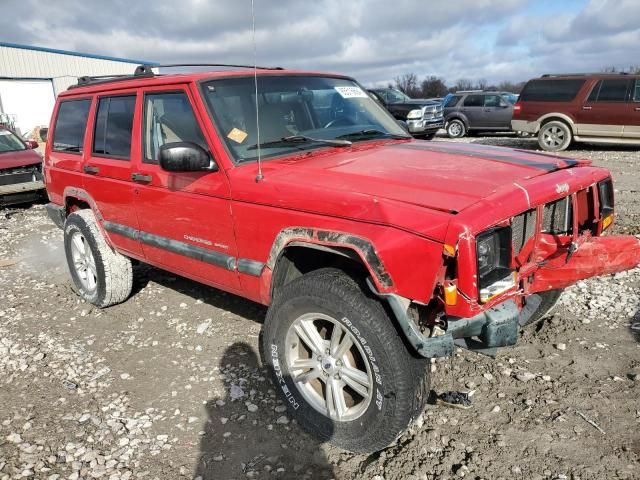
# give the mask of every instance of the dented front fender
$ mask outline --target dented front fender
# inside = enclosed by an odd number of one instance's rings
[[[619,236],[589,237],[579,244],[577,250],[567,261],[567,255],[561,255],[549,260],[535,272],[534,280],[529,286],[528,293],[533,293],[564,288],[577,282],[591,277],[611,274],[628,270],[634,268],[640,264],[640,240],[632,236]]]

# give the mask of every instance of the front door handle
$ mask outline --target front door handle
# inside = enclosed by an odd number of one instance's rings
[[[592,107],[590,106],[583,106],[582,109],[585,110],[592,110]]]
[[[94,166],[88,165],[84,165],[83,167],[83,171],[88,174],[93,175],[95,175],[99,173],[99,168]]]
[[[134,182],[143,183],[148,183],[152,181],[152,179],[151,175],[147,175],[139,173],[132,173],[131,177]]]

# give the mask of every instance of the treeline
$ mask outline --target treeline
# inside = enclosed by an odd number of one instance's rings
[[[508,91],[514,93],[519,93],[526,82],[501,82],[498,84],[489,84],[486,80],[482,79],[475,81],[467,79],[460,79],[454,84],[449,86],[444,79],[436,76],[427,76],[421,82],[415,73],[408,73],[394,78],[394,84],[390,84],[389,87],[394,87],[413,98],[425,98],[442,97],[449,93],[464,90],[485,90]]]
[[[406,73],[402,75],[394,78],[394,84],[390,83],[388,87],[394,87],[403,92],[412,98],[427,98],[442,97],[450,93],[463,90],[483,90],[506,91],[519,94],[527,81],[515,82],[504,81],[497,84],[489,84],[486,80],[482,79],[474,81],[467,79],[459,79],[454,85],[448,85],[445,79],[435,76],[428,76],[421,80],[418,77],[415,73]],[[619,73],[624,72],[634,74],[640,74],[640,65],[632,65],[626,68],[611,66],[602,68],[601,71],[607,73]]]

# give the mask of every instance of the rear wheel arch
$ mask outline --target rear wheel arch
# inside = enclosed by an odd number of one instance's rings
[[[567,125],[571,131],[574,136],[577,132],[576,125],[572,118],[567,115],[560,113],[551,113],[541,117],[538,121],[538,128],[536,132],[537,134],[544,125],[553,121],[558,121],[563,123]]]

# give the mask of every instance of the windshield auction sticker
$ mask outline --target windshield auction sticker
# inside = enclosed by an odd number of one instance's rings
[[[344,98],[367,98],[368,96],[362,89],[356,86],[334,86],[335,90]]]
[[[245,140],[248,135],[247,133],[239,129],[234,127],[228,134],[227,137],[228,138],[236,142],[237,143],[241,143]]]

